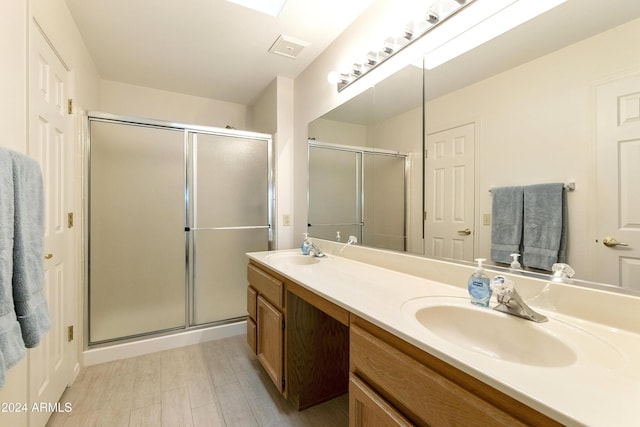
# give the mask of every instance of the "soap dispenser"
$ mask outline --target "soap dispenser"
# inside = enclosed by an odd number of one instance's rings
[[[520,256],[520,254],[518,253],[513,253],[509,255],[512,257],[512,261],[510,265],[511,268],[514,269],[522,269],[522,267],[518,260],[518,259]]]
[[[303,255],[309,255],[309,247],[308,242],[309,238],[308,237],[308,233],[303,233],[304,239],[303,237],[303,241],[301,245],[301,250]]]
[[[482,263],[487,260],[483,258],[479,258],[474,261],[477,261],[478,265],[476,269],[469,279],[468,284],[468,291],[471,298],[471,302],[472,304],[484,307],[488,307],[490,298],[492,294],[489,277],[484,272]]]
[[[336,240],[337,242],[341,242],[341,236],[340,231],[337,231],[336,234]]]

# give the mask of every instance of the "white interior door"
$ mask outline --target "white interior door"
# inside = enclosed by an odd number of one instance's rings
[[[597,281],[618,285],[624,288],[640,290],[640,87],[640,74],[599,86],[597,90],[597,234],[596,240],[595,273]]]
[[[475,258],[473,252],[474,242],[473,234],[474,222],[474,189],[475,123],[470,123],[465,125],[427,135],[427,150],[425,184],[426,219],[425,226],[425,255],[471,261]]]
[[[33,21],[30,26],[29,81],[29,133],[28,154],[39,162],[42,169],[45,193],[45,288],[51,321],[51,328],[37,347],[29,351],[29,391],[30,405],[57,402],[72,378],[74,362],[74,347],[67,337],[67,327],[75,323],[74,286],[73,230],[68,227],[67,213],[71,211],[73,182],[72,178],[74,154],[72,128],[67,111],[69,72]],[[48,410],[30,412],[30,426],[44,426],[49,416]]]

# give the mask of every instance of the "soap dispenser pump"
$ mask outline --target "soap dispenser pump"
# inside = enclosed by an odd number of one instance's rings
[[[487,260],[483,258],[479,258],[474,261],[477,261],[478,265],[476,269],[469,279],[468,284],[468,291],[471,298],[471,302],[472,304],[484,307],[488,307],[492,292],[490,285],[490,279],[484,272],[482,263]]]

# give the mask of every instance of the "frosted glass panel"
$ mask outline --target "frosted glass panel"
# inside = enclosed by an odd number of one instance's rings
[[[90,343],[185,326],[185,202],[184,137],[181,131],[91,121],[91,165],[90,196],[89,301]]]
[[[375,247],[402,251],[406,250],[405,243],[405,159],[401,157],[364,153],[364,160],[365,182],[364,189],[365,193],[363,239],[363,244]]]
[[[196,134],[196,159],[195,206],[196,216],[195,227],[264,226],[268,225],[268,145],[266,140],[258,140],[203,134]]]
[[[206,230],[193,232],[195,254],[194,276],[195,280],[194,293],[194,325],[246,316],[247,258],[245,252],[262,251],[268,250],[268,229],[249,229],[247,230]]]
[[[324,226],[323,232],[329,232],[326,226],[331,225],[360,224],[360,205],[361,195],[360,184],[361,180],[360,175],[360,153],[315,147],[309,147],[309,223],[314,227]],[[314,228],[309,230],[315,237],[316,229]],[[335,237],[335,227],[331,238]]]

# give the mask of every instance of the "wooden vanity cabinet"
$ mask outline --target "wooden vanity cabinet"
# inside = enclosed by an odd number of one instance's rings
[[[249,285],[247,292],[247,309],[249,316],[247,323],[247,341],[258,357],[261,364],[280,392],[298,409],[304,409],[348,392],[349,349],[349,312],[333,303],[294,283],[265,267],[250,262],[247,270]]]
[[[284,305],[284,284],[281,278],[268,273],[249,263],[247,271],[249,286],[247,292],[248,297],[247,306],[249,317],[247,324],[247,340],[250,346],[255,352],[260,362],[280,393],[284,392],[285,379],[284,372],[284,330],[285,326]]]
[[[369,401],[361,397],[362,393],[350,396],[350,427],[361,426],[358,413],[393,414],[398,414],[416,426],[448,426],[453,425],[476,426],[561,426],[557,422],[420,349],[368,322],[352,314],[350,329],[350,372],[352,384],[350,390],[355,388],[354,382],[369,392]],[[402,419],[394,415],[386,425],[404,425]],[[353,400],[364,401],[359,403]]]
[[[249,315],[247,323],[247,338],[249,345],[256,353],[261,364],[280,392],[298,409],[304,409],[349,391],[349,427],[444,426],[458,425],[471,426],[561,426],[552,419],[392,334],[259,264],[250,262],[248,268],[247,308]]]

